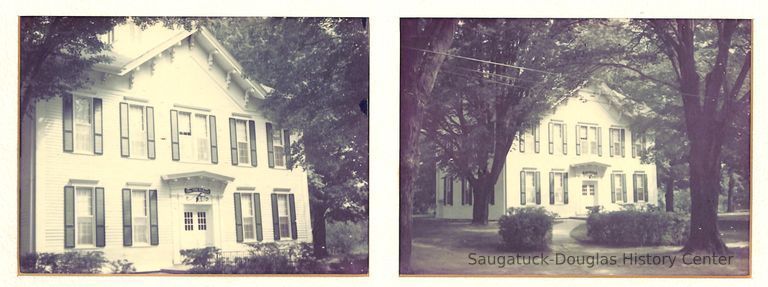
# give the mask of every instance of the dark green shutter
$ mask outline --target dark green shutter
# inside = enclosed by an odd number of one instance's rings
[[[157,190],[149,190],[149,204],[150,226],[150,241],[151,245],[159,245],[158,211],[157,194]]]
[[[525,171],[521,171],[520,174],[520,203],[521,205],[525,205],[526,204],[526,200],[525,181]]]
[[[243,229],[242,216],[241,201],[241,197],[240,193],[234,193],[234,206],[235,214],[236,236],[236,241],[239,242],[243,242]]]
[[[181,160],[180,159],[179,134],[178,125],[178,112],[175,110],[170,110],[170,126],[171,138],[172,156],[172,160],[177,161]]]
[[[633,174],[633,202],[637,202],[638,201],[637,184],[637,174]]]
[[[272,219],[273,223],[273,227],[274,239],[276,240],[280,240],[279,220],[278,213],[277,194],[271,194]]]
[[[211,157],[211,161],[214,165],[218,163],[218,151],[217,138],[216,121],[216,117],[212,115],[210,116],[209,117],[209,127],[210,131],[209,133],[210,139]]]
[[[646,202],[650,202],[648,195],[649,194],[648,187],[647,175],[646,174],[642,174],[643,179],[644,193],[644,198]]]
[[[614,138],[613,140],[614,135],[613,128],[609,128],[609,156],[613,157],[614,155]]]
[[[533,129],[534,141],[534,151],[535,153],[539,153],[540,151],[540,132],[539,123],[536,123],[536,127],[535,125]]]
[[[257,155],[256,142],[255,123],[253,120],[249,120],[248,123],[249,132],[250,150],[250,157],[251,165],[255,167],[256,165],[257,167]]]
[[[620,149],[622,158],[623,157],[625,157],[625,131],[622,127],[622,129],[620,129],[620,141],[619,141],[621,146]]]
[[[263,239],[263,226],[261,214],[260,195],[259,193],[254,193],[253,196],[254,212],[256,227],[256,237],[258,241],[262,241]]]
[[[63,142],[63,152],[73,152],[73,109],[72,111],[73,100],[72,95],[68,94],[62,96],[62,108]]]
[[[96,247],[105,247],[105,216],[104,193],[104,187],[95,187],[94,206],[95,210],[94,215],[95,215]]]
[[[284,151],[286,167],[287,169],[292,170],[293,166],[292,155],[291,151],[290,130],[286,129],[283,130],[284,138]]]
[[[448,185],[447,176],[443,177],[443,205],[447,205],[448,200],[447,198],[448,190],[447,192]]]
[[[467,182],[467,186],[468,200],[468,204],[471,205],[473,204],[473,191],[472,187],[469,182],[468,180]],[[494,193],[495,189],[491,191],[490,196],[490,203],[493,204],[494,198]]]
[[[550,122],[548,124],[548,148],[549,154],[553,154],[554,152],[553,130],[553,124],[554,123]]]
[[[555,203],[555,193],[554,178],[554,174],[555,173],[551,172],[549,174],[549,199],[550,205],[554,205]]]
[[[231,148],[231,159],[232,165],[238,165],[238,153],[237,140],[236,121],[234,118],[230,118],[229,121],[230,136]]]
[[[74,200],[75,192],[73,186],[65,186],[64,189],[64,248],[71,248],[75,247],[75,219]]]
[[[602,129],[601,127],[597,127],[597,140],[598,156],[602,156],[602,133]]]
[[[539,205],[541,204],[541,198],[540,179],[540,172],[538,171],[536,171],[534,175],[534,180],[536,196],[536,204]]]
[[[567,143],[567,130],[565,122],[564,124],[563,122],[561,128],[562,136],[561,136],[563,143],[563,154],[566,155],[567,155],[568,146]]]
[[[122,189],[122,198],[123,220],[123,246],[132,246],[132,235],[131,200],[131,189]]]
[[[93,98],[93,142],[94,154],[100,155],[103,154],[103,115],[102,98]]]
[[[576,155],[580,155],[581,153],[580,134],[580,127],[581,126],[577,125],[575,127],[575,137],[576,135],[575,141],[576,151]]]
[[[568,173],[566,172],[564,173],[563,174],[563,193],[564,201],[563,199],[564,204],[568,204],[568,181]]]
[[[155,159],[156,157],[155,141],[154,118],[154,108],[149,106],[146,109],[146,114],[147,122],[146,120],[147,142],[147,150],[148,154],[147,155],[149,159]]]
[[[495,204],[495,184],[490,195],[490,204],[493,205]],[[472,187],[470,185],[470,198],[471,198],[473,191]]]
[[[454,185],[454,181],[453,177],[449,176],[448,179],[448,194],[447,203],[452,206],[453,204],[454,194],[453,189]]]
[[[466,205],[466,196],[465,181],[463,178],[461,181],[461,188],[460,186],[461,192],[461,205]]]
[[[622,192],[622,196],[625,203],[628,201],[627,196],[626,178],[626,174],[622,174],[621,176]]]
[[[129,109],[127,103],[120,103],[120,111],[119,109],[120,117],[120,137],[121,157],[129,157],[130,155],[129,127]]]
[[[518,134],[519,142],[519,148],[520,152],[525,152],[525,133],[524,131],[520,131]]]
[[[295,201],[294,194],[290,194],[288,195],[290,211],[291,231],[291,235],[292,239],[297,239],[298,237],[297,231],[298,231],[297,227],[296,214]]]
[[[631,140],[631,153],[632,158],[634,158],[638,155],[636,143],[638,142],[638,136],[636,132],[632,131],[631,134],[632,139]]]
[[[616,202],[615,185],[615,178],[614,174],[610,174],[611,180],[611,202],[614,203]]]
[[[275,164],[274,157],[274,153],[273,132],[273,128],[271,123],[267,122],[266,125],[267,138],[268,156],[268,165],[270,168],[274,168]]]

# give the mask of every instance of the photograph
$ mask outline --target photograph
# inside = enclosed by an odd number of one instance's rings
[[[752,63],[752,19],[504,18],[400,18],[400,60],[399,273],[404,276],[629,277],[751,277]]]
[[[360,276],[368,275],[369,113],[369,27],[367,18],[255,17],[118,17],[64,16],[19,16],[18,137],[18,252],[7,259],[18,262],[17,276],[48,274],[175,274],[332,274]]]

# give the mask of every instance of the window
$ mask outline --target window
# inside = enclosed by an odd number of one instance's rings
[[[204,114],[196,114],[189,112],[178,111],[178,130],[181,149],[181,157],[195,161],[207,162],[210,161],[210,139],[209,116]]]
[[[443,204],[446,205],[453,205],[453,179],[449,176],[447,176],[443,178]]]
[[[577,135],[576,150],[577,154],[590,155],[595,155],[602,156],[602,149],[601,132],[599,127],[593,126],[577,125]]]
[[[134,156],[147,156],[147,145],[146,116],[144,106],[138,105],[130,105],[128,121],[129,119],[130,153]]]
[[[246,165],[249,164],[249,137],[247,121],[243,120],[236,120],[237,149],[238,163],[242,165]]]
[[[207,228],[206,216],[206,212],[202,211],[201,211],[197,213],[198,219],[198,230],[206,230]]]
[[[595,184],[593,183],[584,183],[582,186],[582,195],[594,195],[595,193]]]
[[[92,98],[86,97],[75,97],[73,102],[74,120],[75,124],[74,127],[75,131],[74,142],[75,151],[80,152],[85,152],[89,153],[93,152],[93,111]]]
[[[549,129],[549,154],[567,154],[567,146],[565,134],[565,124],[560,122],[550,122]]]
[[[645,152],[646,140],[644,134],[637,132],[633,132],[632,135],[632,158],[639,157]]]
[[[273,132],[272,139],[274,148],[275,166],[280,167],[285,167],[285,149],[283,139],[283,130],[279,129],[275,129]]]
[[[210,160],[210,144],[208,118],[206,115],[196,114],[194,122],[195,131],[194,135],[196,158],[199,161],[206,161],[206,162]]]
[[[619,173],[615,173],[611,175],[612,177],[612,186],[613,186],[612,190],[613,194],[614,202],[627,202],[625,195],[625,183],[624,174]]]
[[[535,204],[536,202],[536,188],[535,173],[533,172],[526,172],[525,175],[525,185],[526,203],[529,204]]]
[[[566,203],[565,200],[565,194],[566,186],[565,188],[567,178],[563,172],[552,172],[552,191],[554,199],[552,200],[554,204],[562,204]]]
[[[648,197],[647,178],[646,174],[637,173],[633,175],[634,177],[634,194],[636,202],[644,202],[648,201]]]
[[[193,212],[185,212],[183,213],[184,217],[184,227],[185,231],[190,231],[194,230]]]
[[[132,226],[133,228],[133,242],[136,244],[149,244],[149,231],[148,208],[147,190],[132,190],[131,203]]]
[[[623,128],[610,128],[610,156],[620,156],[625,157],[625,147],[624,149],[625,140],[624,133],[625,133]]]
[[[246,241],[255,239],[254,211],[253,207],[254,207],[251,194],[245,194],[245,193],[241,195],[241,208],[242,212],[243,234]]]
[[[462,205],[472,205],[472,199],[473,201],[472,194],[472,189],[470,185],[468,180],[464,179],[462,179],[461,184],[462,184],[461,189],[462,201]]]
[[[289,202],[287,194],[278,194],[277,197],[278,214],[278,218],[279,234],[280,238],[291,238],[291,220],[289,211],[290,209]]]
[[[95,227],[93,199],[93,188],[89,187],[77,187],[76,190],[75,211],[76,217],[76,229],[75,233],[77,236],[77,245],[95,245]]]

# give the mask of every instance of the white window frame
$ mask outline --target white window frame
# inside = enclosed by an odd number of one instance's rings
[[[210,146],[211,142],[210,125],[210,118],[211,114],[185,110],[178,110],[178,120],[179,150],[180,158],[186,161],[200,163],[210,163],[211,159]],[[201,131],[197,124],[197,117],[204,117],[205,125]],[[183,126],[181,119],[183,114],[189,114],[189,121],[186,127]],[[207,158],[200,158],[200,152],[202,148],[207,154]],[[182,130],[189,129],[189,134],[183,134]],[[205,145],[197,141],[204,139]],[[205,135],[204,137],[200,137],[200,135]]]
[[[274,128],[272,138],[274,154],[274,164],[276,168],[286,168],[286,161],[284,137],[284,130],[280,128]],[[279,154],[277,153],[279,147],[283,151]],[[279,145],[277,140],[279,140]]]
[[[237,146],[238,166],[251,166],[251,162],[250,145],[251,147],[250,137],[249,120],[237,118],[235,118],[235,127]],[[241,123],[243,127],[244,127],[242,131],[239,128]],[[244,148],[241,149],[241,144],[245,144]],[[242,155],[246,159],[244,161]],[[243,139],[241,142],[241,138]]]
[[[281,240],[284,239],[292,239],[292,235],[291,224],[292,220],[290,212],[290,207],[289,194],[283,193],[278,193],[277,196],[277,206],[279,235]],[[283,234],[283,225],[282,218],[286,218],[287,234]],[[284,203],[285,204],[281,205],[281,198],[284,199]],[[286,215],[284,215],[280,212],[284,210]]]
[[[525,176],[525,188],[526,198],[525,205],[537,205],[536,200],[536,186],[541,183],[536,181],[536,175],[535,177],[536,171],[534,170],[524,170]],[[529,177],[530,174],[530,179]]]
[[[146,106],[141,104],[132,103],[128,103],[128,131],[130,140],[129,143],[129,153],[131,158],[148,158],[149,156],[148,152],[147,131],[147,117]],[[136,115],[133,114],[133,109],[136,107],[140,107],[142,112],[141,113],[141,133],[136,133],[132,122],[135,118]],[[144,148],[143,152],[138,151],[136,148],[136,143],[140,143]],[[136,137],[137,134],[141,134],[140,136],[142,140],[138,141]]]
[[[132,237],[132,241],[134,246],[146,246],[150,245],[151,236],[150,233],[149,210],[149,190],[145,189],[131,189],[131,219]],[[140,241],[138,237],[136,218],[144,218],[145,223],[144,225],[146,237],[146,241]],[[134,194],[140,192],[144,192],[144,198],[142,203],[136,202]],[[136,207],[143,204],[143,215],[137,215],[136,211]]]
[[[622,179],[624,175],[623,173],[612,173],[611,175],[613,178],[614,188],[611,192],[615,193],[614,194],[615,203],[623,203],[628,202],[628,200],[624,198],[623,193],[624,186],[621,184],[623,183]]]
[[[253,242],[257,241],[256,226],[255,217],[256,219],[256,214],[254,208],[254,200],[255,194],[249,193],[241,193],[241,221],[243,224],[243,242]],[[250,238],[246,236],[248,231],[252,232],[252,237]],[[245,204],[245,199],[247,196],[249,204]],[[251,225],[248,229],[246,223]]]
[[[553,181],[554,187],[553,187],[555,198],[555,202],[554,200],[555,205],[564,205],[565,203],[565,185],[567,185],[567,182],[565,180],[565,172],[560,171],[556,171],[554,172],[553,173]],[[558,190],[558,186],[556,183],[559,177],[560,184],[559,187],[559,192]],[[560,196],[558,202],[558,195]]]
[[[634,186],[635,190],[634,194],[637,194],[638,198],[635,200],[638,202],[648,202],[648,198],[645,198],[645,187],[647,184],[645,181],[647,180],[647,176],[643,173],[634,173],[633,176],[637,178],[633,181],[637,184]]]
[[[565,140],[564,132],[565,128],[565,124],[562,122],[554,122],[553,120],[552,125],[553,129],[551,133],[552,138],[553,137],[552,141],[554,146],[553,149],[553,154],[557,155],[558,154],[563,154],[563,147]],[[559,137],[561,141],[557,142],[556,141],[557,137]],[[559,133],[558,131],[559,128]]]
[[[94,110],[93,97],[86,96],[74,95],[72,102],[72,107],[73,137],[72,135],[73,141],[73,150],[75,153],[79,153],[94,154],[94,133],[93,129],[94,123]],[[79,144],[78,135],[85,128],[80,128],[81,124],[78,123],[77,118],[77,111],[76,106],[78,100],[83,100],[83,99],[87,100],[89,103],[90,110],[89,108],[88,119],[89,123],[87,127],[89,148],[85,149],[79,148],[78,145]]]
[[[96,215],[94,212],[94,206],[93,208],[95,193],[95,186],[74,186],[74,202],[75,228],[75,244],[76,248],[96,248]],[[89,201],[91,205],[91,208],[89,212],[91,212],[91,232],[92,236],[90,244],[86,243],[81,243],[80,236],[81,229],[80,226],[80,219],[81,217],[78,211],[83,207],[79,207],[79,201],[78,190],[88,189],[90,192],[90,197]]]

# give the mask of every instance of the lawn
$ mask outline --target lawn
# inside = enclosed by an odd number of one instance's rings
[[[603,276],[607,275],[628,276],[743,276],[748,274],[749,267],[748,232],[750,223],[743,218],[723,220],[719,224],[723,232],[723,238],[730,249],[732,257],[695,266],[692,257],[688,256],[683,264],[683,254],[679,253],[680,246],[669,246],[625,248],[601,246],[590,243],[586,235],[586,226],[584,220],[570,219],[557,220],[553,228],[553,239],[549,251],[521,253],[501,251],[498,247],[500,239],[496,223],[492,222],[487,226],[471,226],[467,220],[446,220],[430,218],[414,218],[414,232],[412,264],[415,274],[456,274],[538,276],[555,275],[578,276]],[[630,264],[623,261],[625,254],[658,259],[675,259],[674,265],[667,261],[648,264]],[[553,260],[547,265],[538,265],[524,262],[510,265],[512,259],[519,263],[521,258],[535,258],[545,256]],[[610,262],[611,257],[617,259],[617,263]],[[558,260],[569,261],[558,264]],[[727,264],[717,264],[730,260]],[[600,259],[606,260],[601,264]]]

